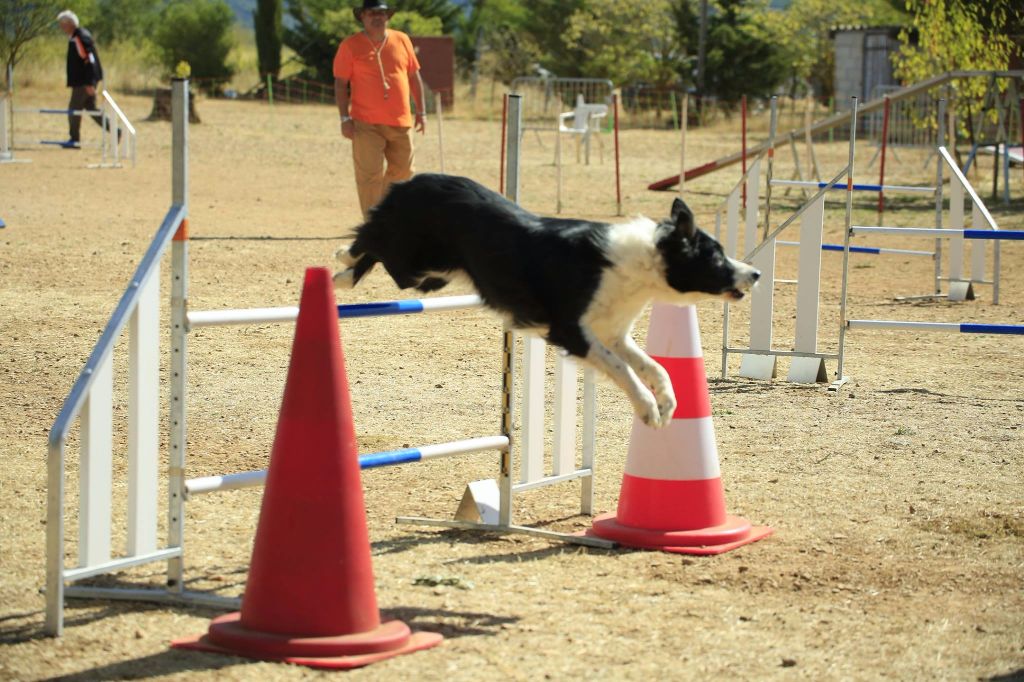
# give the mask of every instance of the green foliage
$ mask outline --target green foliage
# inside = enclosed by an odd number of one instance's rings
[[[254,20],[255,40],[258,57],[259,71],[262,78],[268,75],[277,80],[281,67],[282,31],[282,11],[281,0],[258,0],[257,6],[253,16]]]
[[[672,20],[671,8],[668,0],[656,0],[640,3],[627,3],[620,0],[590,0],[585,10],[579,10],[570,17],[565,37],[568,46],[579,51],[584,60],[587,76],[611,79],[614,83],[628,83],[646,81],[658,86],[667,86],[675,83],[685,61]]]
[[[333,60],[339,44],[346,37],[362,30],[362,25],[356,21],[350,5],[346,3],[339,8],[337,0],[288,0],[286,8],[293,27],[284,29],[283,42],[296,53],[297,57],[306,67],[304,74],[308,77],[324,82],[333,82]],[[412,35],[440,35],[444,29],[444,16],[425,16],[414,11],[399,11],[391,19],[388,26]],[[452,3],[408,2],[401,6],[420,5],[427,9],[437,4],[442,10]]]
[[[187,61],[191,66],[193,78],[205,89],[216,90],[231,78],[234,69],[228,64],[228,56],[234,46],[234,37],[232,30],[234,19],[233,12],[223,0],[174,0],[163,11],[153,37],[161,56],[161,61],[169,74],[180,61]]]
[[[907,9],[912,15],[912,24],[918,39],[916,45],[911,41],[911,29],[904,29],[900,35],[901,47],[893,61],[898,78],[911,83],[950,70],[995,70],[1007,68],[1010,56],[1018,50],[1005,30],[1010,19],[1020,20],[1023,11],[1014,0],[992,0],[982,3],[965,0],[907,0]]]
[[[55,17],[61,8],[56,0],[0,0],[0,66],[3,72],[0,77],[6,81],[8,70],[15,68],[24,55],[29,42],[42,35],[55,29]],[[10,89],[12,84],[6,83],[6,89]]]
[[[1010,38],[1008,29],[1011,25],[1018,29],[1024,20],[1024,12],[1014,0],[991,0],[981,3],[964,0],[907,0],[906,6],[912,17],[912,28],[906,28],[900,34],[901,47],[893,58],[895,76],[906,83],[918,81],[952,70],[1005,70],[1011,56],[1021,50]],[[972,114],[970,104],[984,98],[988,79],[971,78],[957,80],[952,84],[958,121],[967,121]],[[993,123],[997,112],[992,111]],[[917,42],[911,40],[916,32]]]
[[[79,12],[80,19],[94,34],[98,42],[108,44],[117,41],[143,42],[149,40],[158,21],[163,4],[162,0],[93,0],[96,7],[91,19],[87,19]]]
[[[523,30],[528,12],[518,0],[474,0],[469,13],[460,22],[455,38],[456,59],[463,72],[470,74],[474,82],[481,73],[501,82],[508,83],[514,78],[531,72],[532,66],[540,60],[540,50],[535,40]]]
[[[703,93],[717,96],[727,103],[736,103],[742,95],[767,95],[775,91],[792,72],[787,52],[783,49],[777,37],[763,28],[771,16],[764,0],[709,0],[708,25],[708,41],[705,60],[705,87]],[[675,0],[673,12],[677,34],[686,52],[677,56],[679,78],[685,83],[691,82],[691,72],[695,68],[698,46],[699,0]]]
[[[587,66],[584,62],[580,49],[567,43],[565,39],[571,18],[575,13],[582,10],[589,4],[589,0],[522,0],[521,4],[526,11],[522,25],[514,28],[520,33],[520,41],[531,40],[536,46],[539,57],[539,64],[556,75],[563,77],[587,77]]]
[[[818,96],[831,96],[834,92],[834,51],[829,29],[844,25],[885,26],[903,26],[909,21],[908,16],[892,5],[897,2],[901,7],[904,0],[859,0],[850,3],[831,0],[794,0],[787,11],[781,12],[764,12],[754,28],[763,39],[770,39],[784,52],[791,82],[791,91],[795,90],[797,83],[806,83]]]

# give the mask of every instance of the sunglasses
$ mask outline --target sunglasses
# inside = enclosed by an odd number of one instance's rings
[[[368,10],[364,10],[363,14],[370,16],[388,16],[388,10],[378,9],[370,9]]]

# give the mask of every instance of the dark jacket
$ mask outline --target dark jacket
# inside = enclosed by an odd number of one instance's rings
[[[91,85],[95,86],[103,77],[102,67],[92,36],[86,29],[79,27],[74,32],[69,39],[67,55],[67,87]]]

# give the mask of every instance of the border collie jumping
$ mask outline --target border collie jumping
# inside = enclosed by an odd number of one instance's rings
[[[651,428],[668,425],[677,403],[667,372],[635,343],[630,333],[637,318],[650,300],[683,305],[709,298],[739,300],[761,275],[755,268],[726,256],[718,242],[695,226],[691,210],[678,198],[673,201],[670,218],[657,223],[644,217],[618,224],[537,216],[468,178],[437,174],[421,174],[393,186],[354,234],[354,243],[335,254],[348,269],[333,275],[337,287],[352,287],[379,262],[399,287],[428,292],[440,289],[456,276],[467,275],[487,307],[506,318],[509,327],[539,335],[603,372],[627,394],[638,417]]]

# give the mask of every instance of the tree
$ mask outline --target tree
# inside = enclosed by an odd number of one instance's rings
[[[233,28],[234,18],[232,10],[223,0],[175,0],[164,9],[154,35],[154,41],[161,54],[161,62],[170,74],[182,60],[191,64],[192,76],[205,90],[216,90],[233,76],[234,70],[228,63],[228,56],[234,46]]]
[[[734,104],[744,95],[767,96],[773,93],[785,80],[787,73],[786,53],[772,41],[763,37],[757,27],[764,11],[756,12],[750,9],[748,0],[717,0],[719,12],[709,20],[705,81],[706,93],[715,95],[727,103]]]
[[[582,55],[581,69],[586,76],[612,79],[614,83],[629,83],[646,81],[658,86],[666,86],[676,83],[685,60],[672,19],[670,3],[666,0],[638,3],[629,3],[618,0],[590,0],[585,8],[579,10],[570,17],[565,37],[567,45]]]
[[[754,25],[762,39],[771,39],[785,52],[791,91],[794,95],[798,83],[805,83],[819,96],[830,96],[834,94],[834,51],[830,34],[831,27],[845,25],[886,26],[904,26],[910,18],[894,5],[898,3],[902,7],[905,0],[858,0],[852,3],[836,2],[832,0],[794,0],[786,11],[766,11]]]
[[[558,76],[567,77],[578,77],[587,76],[584,69],[582,51],[576,46],[570,45],[565,39],[571,17],[587,6],[589,0],[522,0],[521,4],[526,11],[524,17],[522,26],[517,29],[523,38],[527,38],[535,44],[541,57],[539,65]]]
[[[1020,54],[1020,47],[1010,39],[1010,26],[1019,30],[1024,18],[1024,12],[1014,0],[990,0],[983,4],[969,0],[907,0],[907,9],[912,15],[912,25],[900,32],[901,47],[893,58],[894,74],[905,83],[911,83],[953,70],[1002,70],[1007,69],[1011,55]],[[972,105],[982,100],[988,86],[987,79],[969,78],[952,82],[958,121],[970,123]],[[990,113],[994,123],[996,113],[993,109]]]
[[[288,0],[287,9],[291,26],[285,29],[283,35],[284,43],[296,53],[299,59],[306,67],[305,75],[322,82],[333,82],[333,59],[341,40],[363,28],[356,20],[350,6],[346,5],[339,8],[337,0]],[[396,13],[388,24],[394,28],[413,35],[441,35],[444,20],[440,17],[427,17],[415,12],[403,11]]]
[[[262,79],[269,75],[275,80],[278,78],[281,66],[282,30],[282,13],[281,0],[259,0],[254,14],[254,24],[259,70]]]
[[[3,68],[3,77],[5,81],[24,55],[28,43],[44,33],[54,30],[55,17],[61,8],[55,0],[0,0],[0,64]],[[14,84],[7,82],[6,89],[11,90]]]
[[[93,19],[86,19],[80,11],[79,16],[94,33],[99,41],[106,43],[127,41],[141,43],[149,41],[158,22],[163,4],[162,0],[98,0]]]

